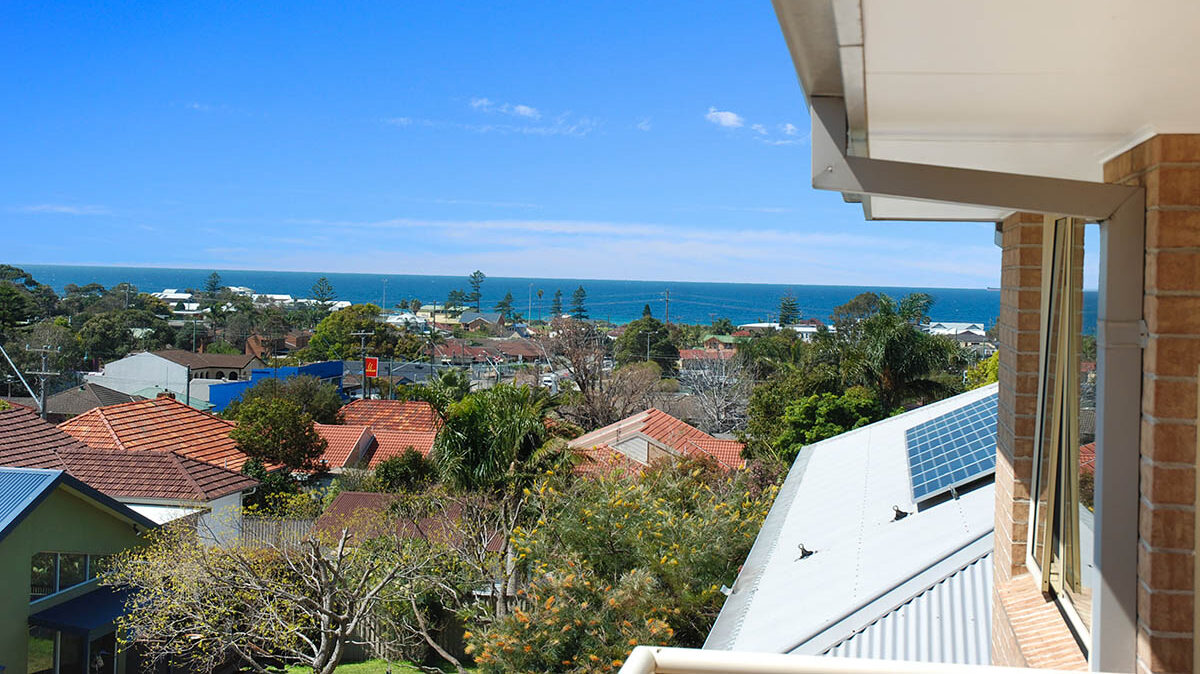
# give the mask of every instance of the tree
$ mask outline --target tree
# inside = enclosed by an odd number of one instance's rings
[[[671,338],[670,330],[661,322],[649,315],[644,314],[643,318],[629,323],[614,345],[615,361],[621,365],[642,361],[650,361],[655,363],[669,376],[674,374],[678,367],[679,351]]]
[[[436,477],[437,469],[435,465],[429,461],[419,452],[410,446],[397,456],[393,456],[379,463],[375,468],[375,476],[382,488],[387,491],[396,492],[404,492],[415,491],[431,484]]]
[[[556,289],[552,300],[551,313],[553,318],[557,318],[563,315],[562,293],[562,289]]]
[[[566,455],[561,445],[547,441],[549,436],[545,421],[551,402],[543,389],[501,384],[468,395],[448,408],[444,423],[435,440],[433,456],[442,480],[451,488],[460,491],[486,494],[496,499],[500,508],[499,535],[502,540],[502,555],[508,562],[502,589],[497,596],[496,614],[501,617],[507,613],[508,597],[514,589],[515,575],[511,545],[512,534],[524,513],[524,490],[548,469],[562,468]]]
[[[860,341],[850,346],[848,379],[872,387],[886,408],[895,408],[910,399],[934,399],[949,392],[946,385],[934,376],[948,368],[959,357],[959,346],[949,338],[927,334],[916,326],[929,309],[928,295],[918,294],[904,298],[899,307],[888,297],[880,295],[877,313],[858,322]]]
[[[727,318],[724,317],[714,320],[710,328],[711,334],[726,335],[732,334],[736,330],[736,326]]]
[[[314,324],[325,318],[329,313],[337,297],[336,293],[333,286],[326,276],[321,276],[313,285],[310,292],[310,297],[314,302],[316,306],[311,307],[310,316],[311,324]]]
[[[462,309],[467,305],[468,299],[467,293],[460,289],[449,290],[445,307],[447,311],[453,311],[461,313]]]
[[[213,298],[215,297],[222,287],[222,279],[219,273],[214,270],[207,278],[204,285],[204,292],[208,297]]]
[[[639,478],[616,473],[576,482],[564,489],[548,481],[533,489],[538,525],[517,531],[514,543],[522,558],[521,565],[532,580],[524,591],[524,602],[509,615],[472,633],[471,646],[481,672],[614,671],[636,644],[701,647],[726,598],[719,588],[732,584],[775,497],[775,474],[762,477],[748,469],[730,477],[712,462],[683,461],[657,464]]]
[[[173,343],[174,335],[167,322],[145,310],[139,309],[109,311],[93,315],[80,328],[78,336],[86,358],[104,361],[121,358],[137,349],[152,350],[164,347]]]
[[[587,292],[581,284],[574,292],[572,296],[571,313],[572,317],[578,320],[586,320],[588,316],[586,305]]]
[[[439,582],[439,570],[447,568],[445,547],[401,535],[395,516],[383,512],[376,516],[360,513],[327,529],[315,529],[296,544],[247,543],[230,546],[210,546],[186,526],[164,526],[148,535],[148,544],[132,548],[118,556],[103,582],[133,591],[128,608],[117,621],[122,648],[135,646],[154,664],[180,666],[191,671],[211,672],[226,665],[231,655],[253,671],[266,674],[283,664],[304,666],[316,674],[333,674],[359,626],[390,604],[409,604]]]
[[[611,423],[649,406],[650,398],[661,378],[662,370],[655,363],[636,363],[619,368],[610,374],[606,372],[604,365],[609,341],[592,323],[559,316],[551,322],[551,332],[554,336],[547,346],[557,367],[566,368],[576,389],[566,393],[566,403],[559,409],[560,413],[587,429],[594,429]]]
[[[260,459],[251,457],[243,464],[242,473],[259,481],[259,484],[252,493],[246,495],[243,500],[243,506],[252,512],[283,516],[289,513],[277,509],[279,505],[288,502],[279,497],[299,494],[299,485],[287,472],[278,470],[268,471]]]
[[[969,368],[966,373],[966,387],[969,389],[979,388],[998,381],[998,370],[999,352],[995,351],[991,356],[986,359],[982,360]]]
[[[27,292],[10,282],[0,281],[0,343],[2,343],[15,327],[33,319],[35,311],[35,307]]]
[[[481,288],[486,276],[483,272],[476,270],[468,278],[468,283],[471,290],[467,297],[468,302],[472,305],[477,312],[481,310],[480,306],[482,295]]]
[[[313,360],[333,360],[356,359],[361,355],[361,338],[352,334],[358,332],[370,332],[367,342],[368,353],[375,356],[414,359],[422,352],[423,341],[419,337],[380,320],[381,309],[373,304],[357,304],[332,313],[318,324],[310,341],[302,355]]]
[[[241,406],[253,400],[273,400],[280,399],[293,401],[298,405],[301,411],[311,416],[314,422],[325,424],[336,424],[343,402],[334,385],[312,376],[305,375],[285,378],[265,378],[256,383],[243,393],[240,399],[232,401],[223,413],[226,419],[238,419]]]
[[[503,299],[496,304],[494,309],[502,315],[507,322],[513,322],[515,317],[515,311],[513,305],[514,299],[511,292],[507,292]]]
[[[825,393],[804,398],[788,406],[783,421],[783,431],[773,444],[776,454],[781,460],[790,463],[805,445],[811,444],[869,424],[887,417],[891,412],[884,407],[872,391],[864,387],[852,387],[840,395]]]
[[[254,398],[241,404],[238,410],[236,427],[230,431],[230,436],[244,453],[267,463],[277,463],[293,470],[313,470],[317,468],[317,460],[327,448],[327,442],[314,429],[312,416],[303,410],[297,401],[283,398]]]
[[[800,311],[795,297],[790,291],[782,297],[780,301],[778,323],[782,326],[788,326],[797,323],[800,318]]]
[[[699,427],[709,433],[724,433],[741,429],[745,423],[751,385],[750,373],[738,358],[713,358],[700,361],[694,365],[681,370],[678,378],[681,385],[690,394],[699,412]]]

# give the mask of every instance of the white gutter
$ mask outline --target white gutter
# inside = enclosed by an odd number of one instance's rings
[[[1031,670],[1019,668],[963,665],[818,656],[719,651],[678,648],[641,646],[634,649],[618,674],[965,674],[1030,674]],[[1046,674],[1057,674],[1063,670],[1036,670]]]

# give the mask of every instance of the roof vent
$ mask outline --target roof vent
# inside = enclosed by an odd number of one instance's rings
[[[817,553],[816,551],[808,550],[802,543],[798,545],[800,556],[794,561],[799,561],[807,558]]]
[[[898,521],[903,519],[907,517],[910,513],[900,509],[898,505],[894,505],[893,508],[894,512],[893,521]]]

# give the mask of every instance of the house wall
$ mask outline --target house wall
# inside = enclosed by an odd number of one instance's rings
[[[1197,422],[1197,372],[1200,367],[1200,135],[1158,135],[1105,164],[1105,181],[1140,186],[1146,189],[1145,289],[1143,311],[1146,333],[1143,360],[1138,556],[1137,639],[1137,667],[1139,671],[1180,672],[1193,670],[1193,631]]]
[[[635,461],[645,464],[649,461],[648,457],[649,445],[645,439],[640,437],[633,437],[622,441],[617,444],[612,445],[613,449],[622,453]]]
[[[112,554],[142,542],[133,525],[60,486],[0,542],[0,618],[0,666],[4,667],[4,674],[27,674],[27,660],[28,616],[38,610],[42,610],[78,595],[80,591],[64,593],[41,601],[31,610],[29,599],[32,556],[38,552],[62,552],[96,554]]]
[[[102,374],[90,374],[85,377],[87,381],[130,394],[151,386],[162,387],[183,396],[187,382],[187,368],[150,353],[138,353],[106,364]]]
[[[201,516],[198,521],[198,531],[201,537],[207,537],[214,545],[225,545],[236,542],[240,538],[242,522],[242,492],[237,492],[208,502],[209,512]]]

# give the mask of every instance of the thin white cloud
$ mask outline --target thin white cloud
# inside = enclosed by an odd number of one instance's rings
[[[493,105],[492,101],[486,98],[473,98],[469,104],[472,108],[484,110],[489,110]]]
[[[41,204],[24,206],[13,209],[18,212],[37,214],[52,214],[81,216],[88,215],[105,215],[110,214],[110,210],[104,206],[92,205]]]
[[[525,105],[514,105],[510,107],[506,105],[501,107],[501,112],[505,112],[517,116],[535,119],[539,119],[541,116],[540,112],[535,108]]]
[[[647,132],[651,130],[652,126],[649,118],[644,118],[636,124],[636,128],[641,131]]]
[[[786,135],[791,136],[795,136],[798,132],[798,128],[794,125],[790,123],[786,123],[781,126],[781,131]]]
[[[761,135],[767,135],[768,131],[767,131],[766,127],[761,124],[751,124],[751,129]]]
[[[408,117],[396,117],[392,118],[385,119],[385,123],[397,126],[409,126],[413,123],[413,119]]]
[[[485,97],[479,97],[470,99],[469,106],[473,109],[488,113],[496,113],[536,120],[541,118],[541,113],[537,108],[525,104],[497,103]]]
[[[726,128],[738,128],[744,125],[744,118],[737,114],[731,111],[719,111],[714,107],[710,107],[708,112],[705,117],[710,122]]]
[[[404,117],[385,118],[382,123],[392,126],[405,127],[418,126],[439,129],[458,129],[482,134],[493,133],[550,136],[571,136],[578,137],[587,136],[599,126],[598,122],[592,118],[574,116],[569,113],[564,113],[539,124],[505,122],[489,123],[467,123],[451,121]]]

